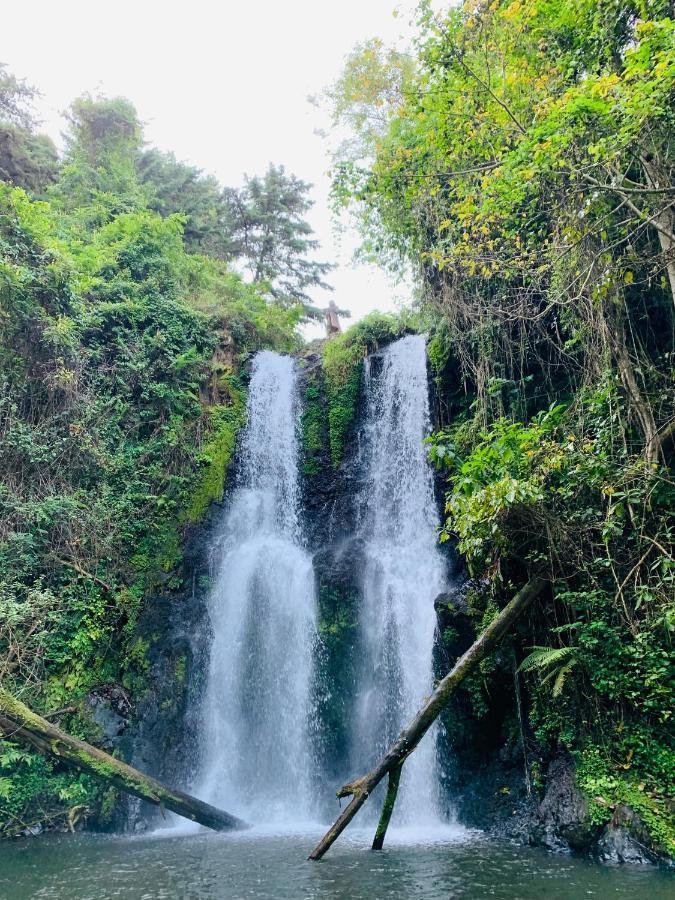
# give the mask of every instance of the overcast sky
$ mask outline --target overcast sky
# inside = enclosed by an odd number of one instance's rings
[[[391,0],[345,0],[329,3],[312,0],[239,0],[235,2],[132,0],[109,2],[75,0],[26,0],[4,5],[0,38],[0,58],[14,73],[38,87],[44,96],[37,106],[44,128],[57,142],[63,127],[62,113],[76,95],[86,92],[126,96],[134,103],[144,124],[146,141],[217,176],[224,185],[239,185],[244,174],[262,173],[272,161],[314,184],[311,221],[323,246],[323,257],[340,265],[332,277],[337,305],[352,310],[354,320],[373,309],[390,310],[409,297],[408,285],[394,285],[374,267],[352,267],[353,235],[336,241],[328,208],[328,165],[325,142],[314,132],[326,124],[318,110],[306,101],[338,76],[345,56],[356,42],[378,35],[390,42],[407,38],[414,3]],[[319,291],[314,302],[325,303],[331,297]]]

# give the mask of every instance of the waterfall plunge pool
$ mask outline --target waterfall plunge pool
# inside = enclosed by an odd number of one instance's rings
[[[89,834],[44,836],[38,839],[3,844],[0,848],[0,899],[7,900],[50,898],[61,900],[217,900],[386,900],[481,900],[486,897],[507,900],[578,900],[582,898],[641,900],[671,900],[675,884],[670,872],[651,867],[608,867],[581,859],[489,839],[482,834],[447,828],[430,834],[393,829],[383,852],[369,851],[372,830],[349,829],[321,862],[307,862],[306,857],[321,831],[279,834],[256,829],[236,834],[157,832],[153,835],[131,837]]]

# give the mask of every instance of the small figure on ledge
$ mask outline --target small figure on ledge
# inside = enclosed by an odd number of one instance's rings
[[[348,317],[351,315],[349,311],[339,309],[333,300],[331,300],[327,309],[324,310],[327,337],[330,338],[341,333],[341,325],[339,319],[341,317]]]

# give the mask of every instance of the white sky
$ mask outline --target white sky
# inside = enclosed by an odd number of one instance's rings
[[[217,176],[224,185],[239,185],[243,174],[263,173],[269,162],[285,164],[287,170],[315,185],[312,195],[316,204],[309,218],[322,244],[321,257],[339,263],[331,277],[336,305],[352,310],[352,322],[374,309],[391,310],[410,296],[407,284],[394,285],[378,268],[350,264],[356,236],[348,234],[338,241],[332,230],[328,201],[329,182],[325,142],[314,131],[326,125],[320,112],[306,101],[309,95],[318,93],[339,75],[344,57],[357,42],[378,35],[390,43],[408,33],[414,3],[391,0],[344,0],[330,3],[308,0],[240,0],[236,2],[132,0],[26,0],[22,3],[5,4],[0,21],[0,58],[18,76],[37,86],[44,96],[36,107],[45,129],[57,142],[64,126],[61,114],[75,97],[84,92],[126,96],[134,103],[145,126],[146,141]],[[314,302],[325,304],[331,295],[318,291]],[[322,329],[312,326],[308,336],[320,334]]]

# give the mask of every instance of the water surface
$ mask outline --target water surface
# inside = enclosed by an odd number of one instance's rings
[[[322,862],[310,863],[305,858],[320,833],[274,835],[256,831],[232,835],[205,833],[186,835],[129,837],[87,835],[43,837],[0,846],[0,899],[56,898],[60,900],[216,900],[312,900],[410,900],[481,900],[486,897],[507,900],[576,900],[583,898],[635,900],[671,900],[675,895],[675,882],[669,873],[652,867],[607,867],[571,857],[494,841],[481,835],[458,831],[437,835],[444,840],[419,844],[402,832],[393,832],[388,848],[379,853],[368,850],[369,831],[343,835]]]

